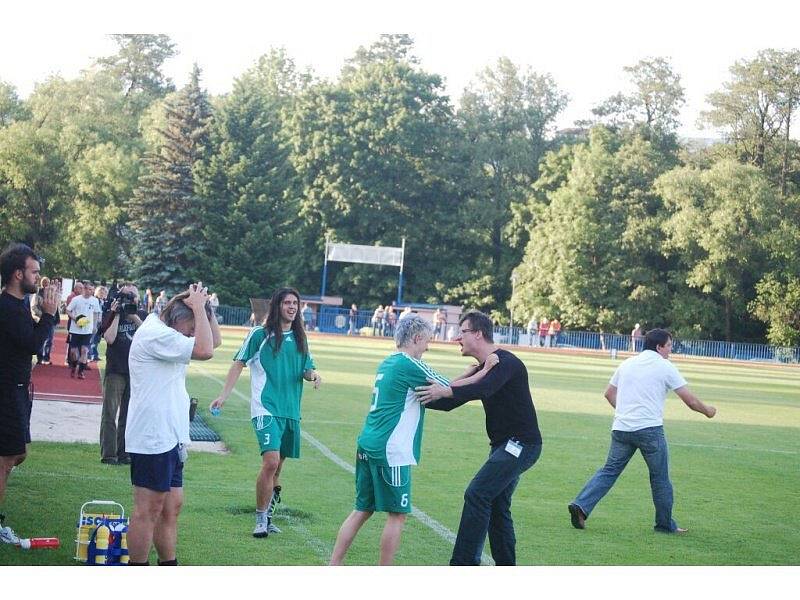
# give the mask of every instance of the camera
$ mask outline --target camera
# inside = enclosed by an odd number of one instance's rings
[[[128,292],[119,292],[116,297],[118,303],[116,311],[117,312],[122,315],[132,315],[137,313],[138,308],[135,300],[136,300],[134,295]]]

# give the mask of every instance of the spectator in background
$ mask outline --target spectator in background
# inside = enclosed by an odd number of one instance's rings
[[[134,334],[148,314],[141,310],[135,311],[139,301],[138,290],[132,283],[124,283],[103,319],[101,331],[107,344],[106,353],[107,362],[103,382],[103,404],[100,431],[101,462],[105,464],[130,464],[130,459],[125,450],[125,434],[130,394],[129,353]]]
[[[89,347],[92,335],[100,326],[101,309],[100,304],[93,294],[94,290],[93,285],[87,281],[83,281],[83,294],[72,299],[67,307],[67,311],[71,318],[69,352],[70,376],[85,380],[85,371],[88,363]]]
[[[634,328],[631,333],[631,352],[639,352],[642,344],[643,332],[641,327],[639,323],[636,323]]]
[[[547,336],[549,329],[549,322],[547,318],[543,317],[539,324],[539,342],[541,346],[545,347],[549,347],[549,341]]]
[[[557,347],[559,343],[560,336],[561,330],[561,324],[558,318],[555,318],[551,323],[551,328],[553,332],[552,343],[552,347]]]
[[[382,305],[378,305],[373,314],[372,319],[372,324],[373,328],[372,335],[374,336],[378,335],[382,335],[383,331],[383,321],[384,309]]]
[[[538,345],[537,332],[538,334],[538,322],[536,316],[532,316],[527,325],[527,331],[529,338],[529,346]]]
[[[348,335],[355,335],[357,327],[357,315],[358,311],[357,306],[354,302],[349,311],[349,324]]]
[[[25,295],[36,293],[40,270],[40,259],[26,244],[11,244],[0,255],[0,276],[3,286],[0,296],[0,511],[4,500],[7,481],[12,469],[26,459],[26,446],[30,441],[30,422],[32,399],[29,395],[31,371],[31,357],[40,350],[54,325],[60,297],[60,289],[56,284],[44,288],[39,322],[34,324],[29,304],[25,302]],[[10,527],[3,527],[4,516],[0,515],[0,540],[12,543],[17,536]]]
[[[209,303],[216,319],[218,310],[220,303],[216,292],[211,294],[209,299]]]
[[[446,337],[447,323],[447,314],[446,310],[442,310],[439,315],[439,320],[438,322],[440,331],[439,340],[444,341]]]
[[[50,284],[50,280],[46,277],[41,277],[40,286],[37,294],[31,296],[31,311],[32,317],[35,323],[39,323],[43,311],[42,307],[45,293]],[[59,320],[58,310],[53,317],[55,321],[54,326],[49,329],[49,334],[42,346],[37,352],[37,364],[47,365],[51,364],[50,355],[54,336],[55,328]]]
[[[311,330],[313,327],[312,318],[313,320],[313,310],[309,306],[307,302],[305,302],[301,311],[303,325],[306,331]]]
[[[143,301],[144,305],[144,309],[148,314],[152,312],[154,308],[154,297],[151,289],[147,287]]]
[[[209,305],[207,289],[199,282],[171,300],[159,316],[150,314],[136,332],[129,351],[130,389],[130,403],[125,436],[126,449],[131,459],[131,480],[133,487],[133,509],[127,538],[131,566],[148,566],[151,543],[155,545],[159,565],[173,566],[178,564],[176,553],[178,520],[183,503],[183,470],[188,454],[190,400],[185,386],[186,370],[190,360],[210,360],[221,342],[220,331]]]
[[[155,301],[153,311],[156,315],[160,315],[164,308],[165,308],[168,301],[165,290],[161,290],[158,296]]]
[[[83,283],[79,281],[76,281],[73,286],[72,291],[67,297],[65,303],[65,313],[66,309],[74,298],[83,294]],[[64,364],[69,365],[69,347],[71,334],[70,333],[72,320],[67,311],[68,318],[66,328],[67,332],[66,337],[66,351]]]
[[[100,328],[98,327],[91,337],[88,356],[89,362],[97,362],[100,360],[98,350],[101,334]],[[102,319],[104,312],[102,308],[108,295],[108,289],[102,285],[95,288],[94,295],[101,307],[101,314],[100,321],[102,324]]]
[[[395,301],[392,301],[390,305],[387,305],[385,311],[384,315],[385,329],[385,335],[390,336],[394,336],[394,333],[397,321],[397,315],[395,307]]]
[[[399,316],[398,320],[401,320],[413,314],[410,306],[406,306],[403,310]]]
[[[440,318],[440,310],[441,309],[437,308],[432,315],[431,319],[433,328],[433,334],[432,339],[437,342],[442,332]]]

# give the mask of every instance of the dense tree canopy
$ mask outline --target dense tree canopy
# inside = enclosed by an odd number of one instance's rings
[[[503,57],[479,70],[458,99],[447,96],[441,75],[425,70],[408,35],[385,35],[356,51],[337,76],[326,81],[299,70],[285,50],[273,49],[236,77],[230,93],[209,99],[196,67],[187,86],[177,92],[162,67],[178,50],[167,35],[116,35],[117,53],[94,61],[77,78],[48,77],[25,99],[0,75],[0,241],[26,241],[47,257],[47,274],[98,279],[135,278],[140,285],[175,292],[196,278],[208,282],[225,304],[242,305],[283,285],[295,285],[306,295],[319,292],[324,240],[393,246],[407,240],[405,301],[457,304],[484,309],[504,323],[512,306],[517,320],[559,316],[566,328],[628,332],[634,323],[668,327],[685,337],[767,340],[776,344],[800,344],[800,152],[794,126],[800,101],[800,51],[766,49],[731,66],[729,80],[709,97],[704,122],[723,132],[725,139],[701,150],[676,136],[685,89],[667,57],[647,57],[625,68],[630,86],[604,101],[572,129],[556,131],[555,121],[568,102],[554,75],[539,73]],[[332,263],[326,290],[364,308],[388,302],[397,295],[397,269]]]

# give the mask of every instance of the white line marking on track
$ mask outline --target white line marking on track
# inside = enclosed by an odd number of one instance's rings
[[[416,507],[412,507],[411,515],[416,518],[425,525],[450,544],[454,544],[456,537],[455,533]],[[301,429],[301,435],[324,456],[351,474],[355,474],[355,467],[337,455],[321,442],[306,431]],[[211,379],[224,386],[224,381],[201,368],[196,365],[192,365],[204,376]],[[232,392],[249,404],[251,399],[238,390],[234,388]],[[494,565],[493,559],[484,553],[482,555],[482,564],[489,565]],[[313,545],[309,539],[309,545]]]

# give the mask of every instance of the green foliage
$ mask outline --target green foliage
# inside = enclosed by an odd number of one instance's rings
[[[665,306],[670,294],[661,273],[667,268],[659,250],[658,220],[661,208],[660,198],[652,192],[652,182],[672,164],[673,158],[660,153],[653,144],[639,136],[621,136],[601,127],[592,129],[588,144],[572,147],[571,156],[550,157],[548,169],[561,167],[561,173],[549,172],[550,189],[542,188],[549,202],[531,233],[531,238],[520,266],[514,269],[518,279],[515,296],[511,302],[520,317],[558,317],[568,328],[628,331],[634,322],[663,323]]]
[[[708,295],[716,295],[721,298],[723,309],[723,330],[710,331],[712,335],[724,334],[727,340],[732,339],[732,320],[747,320],[746,307],[758,274],[764,272],[767,262],[767,255],[764,243],[768,236],[779,224],[777,217],[778,197],[762,173],[756,168],[731,161],[722,161],[713,165],[711,169],[702,172],[691,168],[678,169],[662,177],[655,185],[671,215],[664,223],[665,238],[664,249],[667,254],[677,253],[680,267],[686,269],[686,284]]]
[[[646,130],[666,134],[673,132],[679,124],[678,119],[681,107],[685,102],[684,90],[680,83],[680,76],[674,72],[668,60],[663,57],[654,57],[641,60],[634,65],[624,67],[624,71],[629,74],[633,92],[626,94],[621,92],[609,98],[591,112],[611,126],[634,126],[642,125]]]
[[[164,128],[158,131],[158,146],[150,149],[145,158],[145,168],[128,206],[132,233],[134,268],[137,281],[142,288],[165,289],[170,295],[184,289],[189,282],[203,279],[204,271],[200,257],[209,254],[201,236],[197,216],[205,213],[206,207],[195,191],[193,171],[202,159],[209,144],[208,133],[211,111],[206,92],[200,88],[200,69],[195,65],[188,86],[164,100]]]
[[[469,182],[471,202],[481,215],[474,232],[484,241],[476,247],[476,266],[469,280],[451,290],[447,295],[448,300],[465,303],[486,310],[498,307],[504,298],[509,296],[511,271],[519,263],[532,223],[525,218],[533,214],[528,210],[527,195],[539,175],[539,162],[550,146],[549,140],[556,116],[566,106],[567,96],[561,92],[550,75],[540,75],[528,69],[521,69],[504,56],[492,67],[487,67],[478,74],[477,81],[464,91],[457,117],[468,146],[467,155],[470,162]]]
[[[211,149],[196,170],[197,193],[203,197],[206,208],[202,221],[206,252],[203,258],[204,280],[210,282],[224,304],[247,306],[250,298],[267,298],[273,290],[284,285],[301,285],[298,279],[305,266],[295,249],[303,246],[298,200],[287,193],[293,186],[294,170],[288,158],[288,148],[284,133],[284,121],[296,97],[308,83],[308,77],[296,71],[293,61],[281,50],[274,50],[259,59],[252,68],[236,81],[233,92],[219,102],[211,134]]]
[[[403,237],[407,239],[406,272],[406,299],[424,301],[437,281],[449,286],[455,279],[447,272],[466,243],[460,233],[462,204],[457,194],[456,181],[462,171],[452,113],[439,76],[427,74],[405,59],[405,53],[386,52],[385,44],[379,43],[377,48],[359,52],[337,83],[320,83],[308,89],[298,99],[287,125],[291,148],[291,160],[298,176],[295,192],[308,241],[303,250],[314,258],[311,268],[320,273],[325,235],[342,242],[399,246]],[[373,269],[366,273],[358,264],[332,269],[329,278],[329,294],[347,294],[363,303],[384,303],[395,294],[397,270]]]

